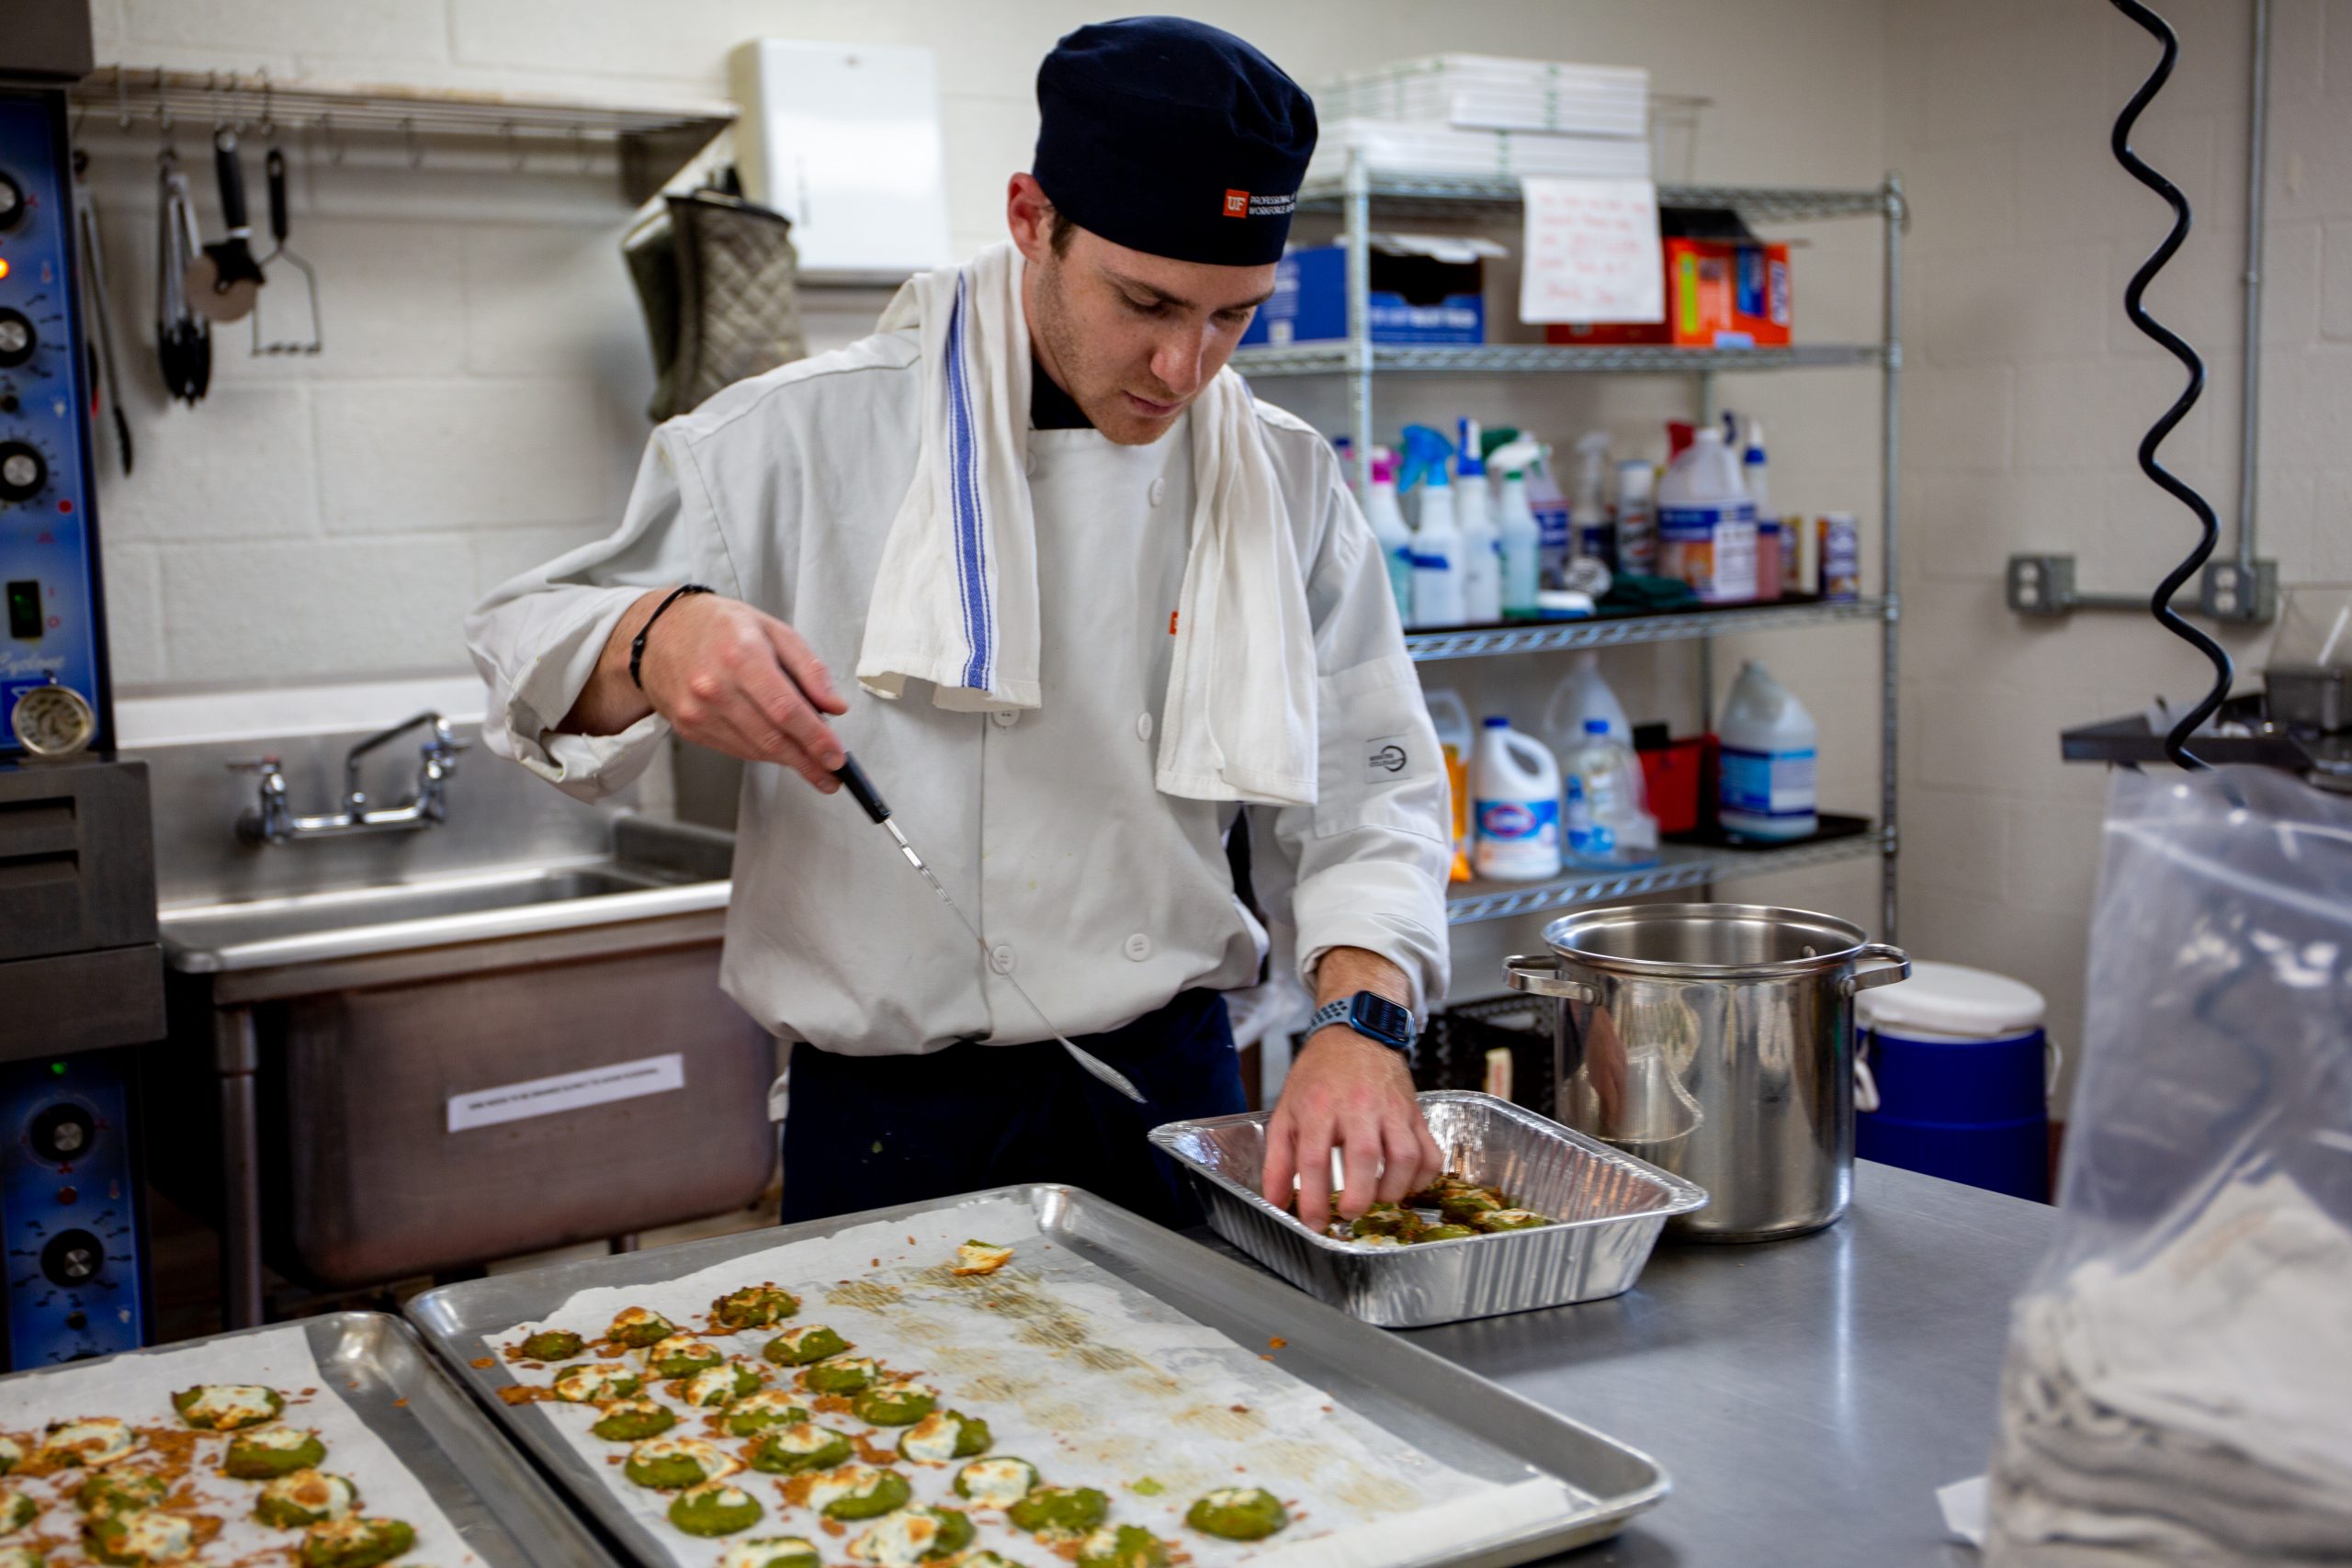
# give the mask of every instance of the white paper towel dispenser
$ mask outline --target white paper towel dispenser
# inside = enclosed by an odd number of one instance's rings
[[[760,38],[739,44],[729,54],[729,88],[741,111],[736,133],[738,165],[747,197],[790,217],[803,280],[859,279],[890,281],[951,262],[938,86],[933,51],[922,46],[870,46]]]

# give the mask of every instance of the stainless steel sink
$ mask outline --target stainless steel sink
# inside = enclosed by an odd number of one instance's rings
[[[475,872],[164,908],[158,919],[167,964],[182,973],[207,974],[285,966],[724,908],[730,890],[718,835],[670,824],[626,820],[616,829],[613,857],[553,863],[499,866]]]

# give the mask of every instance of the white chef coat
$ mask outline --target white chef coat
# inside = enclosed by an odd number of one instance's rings
[[[1004,977],[1017,980],[1067,1033],[1086,1034],[1127,1024],[1193,986],[1229,989],[1255,983],[1268,938],[1237,899],[1223,844],[1238,807],[1160,794],[1153,770],[1193,499],[1188,415],[1151,446],[1119,446],[1091,429],[1030,432],[1028,465],[1037,534],[1043,700],[1037,711],[984,716],[940,709],[920,682],[896,702],[861,692],[852,682],[882,545],[914,472],[922,377],[913,333],[880,334],[741,383],[654,431],[619,531],[498,588],[468,619],[468,641],[491,690],[485,739],[573,796],[591,801],[636,779],[668,737],[658,715],[610,738],[557,734],[624,611],[648,588],[702,582],[794,626],[851,701],[833,728],[891,806],[899,824],[984,935],[985,955],[847,795],[821,795],[780,765],[746,766],[721,976],[724,989],[776,1036],[852,1055],[922,1053],[969,1039],[1019,1043],[1050,1036]],[[1303,978],[1331,947],[1363,947],[1399,965],[1422,1012],[1442,1000],[1449,960],[1442,894],[1451,856],[1444,770],[1373,536],[1322,437],[1291,414],[1256,405],[1306,581],[1317,662],[1320,773],[1315,806],[1253,808],[1253,883]]]

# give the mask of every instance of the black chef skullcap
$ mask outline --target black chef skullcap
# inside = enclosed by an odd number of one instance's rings
[[[1178,17],[1140,17],[1082,27],[1063,38],[1041,65],[1036,85],[1042,122],[1032,172],[1058,211],[1078,225],[1127,248],[1180,261],[1256,266],[1279,259],[1317,131],[1310,96],[1258,50],[1229,32]]]

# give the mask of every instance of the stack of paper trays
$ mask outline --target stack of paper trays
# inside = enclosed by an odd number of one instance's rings
[[[1464,54],[1445,54],[1406,61],[1344,75],[1317,94],[1318,112],[1325,120],[1361,118],[1429,122],[1465,128],[1640,140],[1648,136],[1648,73],[1644,69]]]
[[[1502,178],[1535,175],[1601,178],[1648,178],[1652,168],[1649,141],[1459,128],[1440,123],[1353,118],[1323,122],[1307,179],[1340,176],[1350,150],[1359,150],[1373,172],[1439,174]]]

